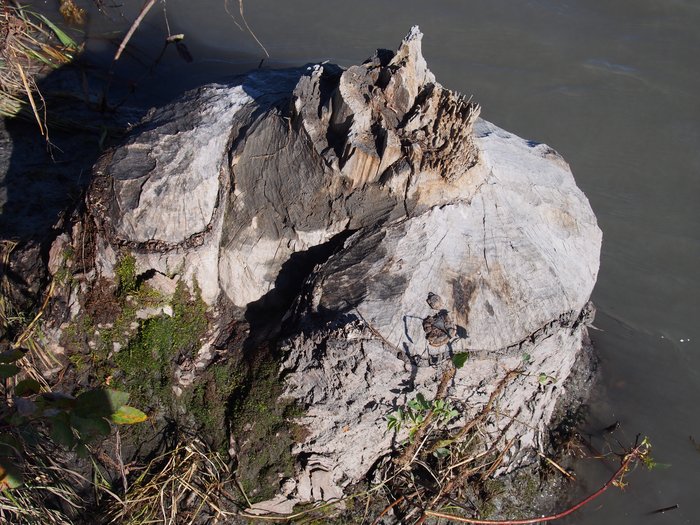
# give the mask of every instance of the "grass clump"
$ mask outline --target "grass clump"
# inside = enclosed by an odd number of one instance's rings
[[[141,474],[133,480],[120,504],[112,504],[108,509],[105,523],[131,524],[158,523],[227,523],[236,516],[235,505],[227,488],[232,475],[228,465],[221,455],[210,451],[202,441],[195,437],[179,443],[172,449],[152,459],[143,469]]]
[[[79,46],[65,33],[43,16],[35,13],[24,7],[4,2],[0,15],[0,116],[9,117],[21,115],[28,102],[31,108],[28,115],[36,120],[42,134],[46,134],[45,114],[42,98],[34,79],[49,70],[55,69],[72,61],[74,56],[79,50]]]

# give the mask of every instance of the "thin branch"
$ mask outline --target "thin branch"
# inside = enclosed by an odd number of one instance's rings
[[[257,37],[250,27],[244,15],[243,0],[238,0],[240,16],[244,24],[246,29],[249,33],[254,39],[263,51],[268,59],[271,56],[261,42]],[[229,10],[228,4],[228,0],[225,0],[224,5],[226,11],[232,19],[238,28],[242,31],[243,29]]]
[[[143,20],[146,15],[156,2],[156,0],[147,0],[138,16],[132,24],[129,30],[123,39],[114,57],[113,62],[118,61],[121,55],[129,41],[132,37],[136,30]]]
[[[387,514],[391,509],[403,501],[406,498],[403,496],[401,496],[393,502],[386,507],[385,508],[377,517],[373,522],[372,525],[378,525],[378,524],[383,516]]]
[[[633,461],[639,460],[643,457],[647,449],[643,443],[624,456],[620,466],[610,479],[599,489],[595,492],[571,507],[559,513],[547,516],[526,519],[504,520],[487,520],[457,516],[452,514],[429,510],[425,511],[425,515],[433,517],[442,518],[462,523],[468,523],[474,525],[528,525],[558,520],[570,515],[595,499],[619,481],[628,470]]]

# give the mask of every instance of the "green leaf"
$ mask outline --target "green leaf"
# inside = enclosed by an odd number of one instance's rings
[[[53,441],[60,445],[64,446],[71,449],[75,442],[75,437],[73,433],[68,415],[65,412],[51,418],[51,428],[50,435]]]
[[[75,452],[79,458],[84,459],[88,458],[90,454],[89,450],[86,445],[86,444],[81,441],[79,441],[76,446]]]
[[[467,361],[469,357],[469,353],[467,352],[461,352],[454,354],[452,357],[452,362],[454,366],[458,369],[462,368]]]
[[[437,448],[445,448],[449,446],[454,443],[454,439],[444,439],[446,440],[441,440],[436,443],[435,446]]]
[[[418,412],[425,411],[429,410],[430,405],[422,393],[418,393],[415,399],[409,401],[407,404],[410,409]]]
[[[56,68],[55,67],[57,66],[45,57],[45,56],[30,49],[25,48],[23,51],[28,55],[34,59],[40,61],[50,67]]]
[[[387,415],[387,429],[391,431],[392,430],[399,432],[401,428],[402,424],[402,416],[400,415],[400,411]]]
[[[128,400],[129,394],[125,392],[108,389],[94,389],[85,392],[77,397],[75,407],[75,414],[81,417],[110,417],[120,409]]]
[[[32,379],[25,379],[17,383],[14,390],[14,395],[21,397],[35,394],[39,393],[41,389],[41,385],[36,380]]]
[[[78,47],[75,41],[43,15],[37,14],[38,18],[45,24],[55,33],[59,40],[64,46],[69,47],[75,49]]]
[[[8,458],[0,457],[0,490],[17,488],[22,485],[23,481],[22,472],[19,466]]]
[[[147,415],[138,409],[125,405],[119,408],[111,417],[111,421],[117,424],[124,424],[126,425],[140,423],[147,420]]]
[[[7,379],[19,373],[22,370],[14,364],[0,364],[0,379]]]
[[[413,426],[419,426],[424,422],[425,418],[425,414],[423,413],[416,413],[410,412],[408,415],[411,422]]]
[[[543,385],[548,385],[556,382],[557,380],[556,378],[547,374],[543,372],[541,372],[538,376],[538,382]]]
[[[448,457],[451,453],[449,449],[440,447],[433,452],[433,455],[437,458],[441,458]]]
[[[77,430],[80,435],[82,441],[88,442],[102,436],[108,436],[111,432],[111,428],[108,421],[101,417],[89,417],[85,418],[77,416],[74,412],[70,416],[70,425]]]
[[[12,363],[24,357],[25,352],[19,349],[11,349],[0,353],[0,363]]]

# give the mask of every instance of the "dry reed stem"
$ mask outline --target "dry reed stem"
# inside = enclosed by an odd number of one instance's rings
[[[567,471],[556,462],[541,452],[538,451],[538,455],[546,461],[553,467],[569,479],[573,481],[576,477]]]
[[[44,126],[38,112],[37,106],[34,99],[33,93],[33,89],[29,85],[29,83],[22,67],[20,63],[16,62],[15,64],[21,77],[24,88],[32,109],[34,115],[36,120],[39,127],[40,132],[42,136],[46,136],[44,129]]]
[[[262,43],[257,37],[249,25],[244,15],[243,4],[243,0],[238,0],[239,8],[239,13],[244,24],[246,29],[263,51],[268,59],[270,56],[268,52]],[[224,4],[225,10],[232,19],[236,26],[242,31],[244,30],[231,13],[228,6],[228,0],[225,0]]]

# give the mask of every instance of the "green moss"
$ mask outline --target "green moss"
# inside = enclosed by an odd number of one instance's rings
[[[193,424],[202,434],[212,447],[223,453],[228,449],[227,423],[229,418],[229,401],[232,395],[241,385],[244,379],[241,369],[231,360],[212,364],[197,380],[196,384],[191,387],[183,396],[186,413],[193,419]]]
[[[231,399],[231,422],[233,435],[241,438],[237,470],[238,478],[251,501],[261,501],[273,497],[279,487],[279,480],[293,475],[294,461],[291,451],[296,436],[302,433],[293,420],[301,414],[300,409],[290,400],[281,399],[282,385],[278,374],[279,364],[276,358],[265,351],[259,349],[253,362],[248,363],[248,372],[245,384],[235,391]]]
[[[127,347],[115,355],[115,363],[122,385],[142,407],[155,408],[159,405],[172,410],[172,376],[176,362],[180,356],[192,357],[198,349],[207,326],[206,307],[197,288],[192,298],[186,284],[179,282],[171,301],[173,312],[172,316],[165,315],[141,321],[136,335],[128,343]]]
[[[90,364],[90,360],[89,356],[83,355],[85,354],[76,353],[69,356],[68,358],[70,362],[79,374],[83,372],[87,369]]]
[[[90,332],[94,331],[94,324],[91,317],[87,314],[82,314],[71,322],[68,327],[65,328],[62,335],[64,344],[69,344],[73,348],[79,346],[78,342],[81,338],[85,338]]]
[[[523,518],[537,512],[542,512],[542,501],[543,487],[541,481],[539,468],[537,464],[532,464],[496,478],[491,478],[483,481],[479,487],[480,497],[482,503],[480,509],[480,517],[492,519],[515,518]]]
[[[115,272],[117,280],[117,285],[118,295],[122,296],[136,291],[138,286],[136,270],[136,261],[133,255],[129,254],[125,254],[118,262],[115,268]]]
[[[65,248],[61,254],[61,262],[59,267],[54,276],[55,284],[62,285],[69,285],[73,283],[73,275],[70,266],[75,257],[75,254],[73,249],[70,245]]]
[[[305,430],[293,421],[303,413],[293,402],[279,399],[283,390],[279,375],[279,357],[274,354],[274,345],[238,352],[234,350],[196,375],[195,382],[178,397],[173,394],[174,371],[179,362],[194,358],[208,327],[207,307],[195,282],[191,290],[180,281],[172,297],[165,297],[138,280],[134,257],[123,256],[116,269],[117,283],[105,282],[94,294],[84,312],[65,332],[64,338],[80,345],[80,351],[69,357],[75,370],[93,386],[103,386],[108,381],[112,387],[131,393],[130,403],[152,416],[153,424],[132,429],[131,443],[146,443],[172,421],[183,430],[196,430],[215,450],[228,451],[230,434],[237,439],[238,447],[236,474],[250,500],[259,501],[272,497],[278,491],[280,479],[293,475],[294,459],[291,452],[294,443],[303,439]],[[141,308],[162,306],[167,304],[172,308],[172,317],[164,314],[144,320],[138,319],[136,314]],[[87,312],[92,312],[100,324],[95,323]]]

